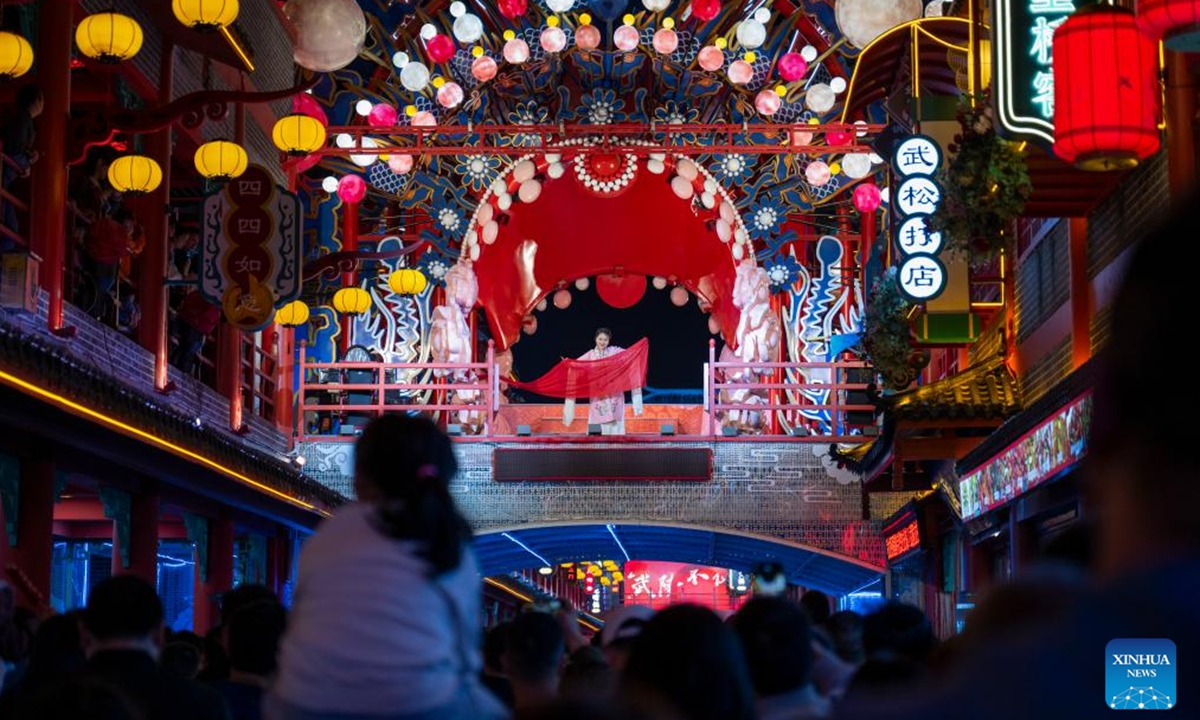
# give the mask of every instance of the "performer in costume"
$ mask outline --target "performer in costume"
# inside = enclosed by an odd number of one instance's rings
[[[625,435],[625,410],[624,391],[612,395],[590,398],[588,420],[589,425],[597,424],[601,426],[603,435]],[[584,361],[601,360],[623,352],[624,348],[610,344],[612,333],[610,329],[602,327],[596,330],[594,337],[595,347],[577,359]]]

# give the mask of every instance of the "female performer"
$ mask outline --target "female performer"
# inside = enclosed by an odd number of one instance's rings
[[[588,421],[589,425],[601,425],[602,435],[625,435],[625,410],[624,391],[613,395],[590,398]],[[584,361],[592,361],[604,359],[623,352],[624,348],[618,346],[610,345],[612,334],[610,329],[601,326],[594,334],[595,347],[577,359]]]

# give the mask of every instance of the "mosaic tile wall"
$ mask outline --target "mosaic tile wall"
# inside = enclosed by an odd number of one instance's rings
[[[566,522],[668,522],[735,530],[785,539],[852,556],[881,566],[883,562],[879,520],[863,521],[861,487],[853,476],[831,476],[817,452],[825,453],[825,445],[789,442],[717,442],[713,443],[663,443],[663,447],[712,447],[714,455],[714,476],[710,482],[492,482],[492,451],[502,443],[459,443],[458,448],[461,471],[452,489],[460,506],[477,531]],[[349,495],[352,455],[349,443],[311,443],[304,446],[307,473],[334,488]],[[537,448],[537,444],[519,444],[523,448]],[[621,445],[587,445],[592,448]]]

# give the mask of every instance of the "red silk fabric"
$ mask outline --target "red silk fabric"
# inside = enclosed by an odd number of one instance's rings
[[[565,359],[540,378],[529,382],[505,381],[512,386],[550,397],[565,398],[587,398],[604,397],[643,387],[647,376],[648,358],[648,339],[643,338],[624,351],[603,359],[588,361]]]

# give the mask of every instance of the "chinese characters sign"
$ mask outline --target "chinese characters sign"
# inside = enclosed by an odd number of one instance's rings
[[[1077,0],[997,0],[995,4],[995,57],[998,119],[1002,134],[1015,138],[1032,140],[1048,147],[1053,144],[1054,116],[1053,37],[1055,31],[1077,8]]]
[[[895,238],[902,258],[900,264],[897,281],[903,294],[915,303],[922,303],[937,297],[945,289],[947,278],[946,268],[936,256],[942,246],[942,234],[927,228],[926,221],[940,209],[943,197],[942,188],[933,177],[941,167],[942,157],[940,148],[933,139],[922,135],[914,135],[900,143],[893,159],[893,168],[901,181],[895,193],[895,205],[901,216]]]
[[[221,192],[207,198],[204,207],[201,249],[200,288],[205,297],[221,306],[228,321],[243,332],[256,330],[270,323],[276,303],[294,299],[300,291],[301,279],[299,244],[300,240],[300,206],[296,196],[276,186],[265,170],[252,164],[243,175],[228,182]]]
[[[749,578],[740,571],[668,562],[630,560],[624,564],[625,583],[624,605],[644,605],[657,609],[680,603],[690,603],[699,604],[715,610],[737,610],[747,597],[745,591],[749,584]]]
[[[1046,420],[984,465],[959,480],[959,491],[963,518],[968,520],[979,516],[1027,492],[1037,486],[1058,476],[1078,462],[1087,451],[1091,423],[1092,397],[1090,393],[1079,398]]]
[[[888,561],[894,561],[908,553],[919,548],[920,544],[919,522],[917,518],[911,518],[900,526],[898,530],[885,535],[885,543],[886,557]]]

